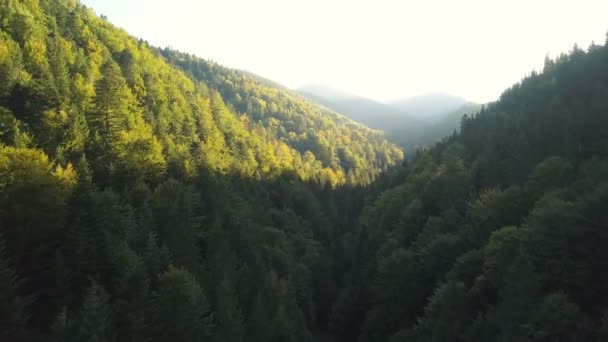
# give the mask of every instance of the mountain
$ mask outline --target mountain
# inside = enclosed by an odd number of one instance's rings
[[[577,47],[553,60],[547,59],[542,73],[534,72],[504,92],[499,100],[462,119],[461,130],[378,180],[368,192],[367,203],[360,216],[360,226],[348,284],[342,291],[332,313],[333,332],[342,341],[607,341],[608,279],[597,274],[608,262],[606,227],[608,188],[608,46],[592,45],[586,53]]]
[[[283,87],[277,87],[276,83],[242,71],[226,68],[216,63],[210,62],[195,56],[168,49],[162,49],[158,52],[171,63],[185,71],[195,79],[203,82],[221,94],[223,98],[237,113],[248,118],[248,124],[253,128],[263,126],[266,134],[277,138],[302,154],[310,152],[321,162],[321,166],[327,168],[322,177],[333,186],[347,183],[351,184],[371,182],[380,172],[403,158],[402,150],[384,140],[383,134],[356,123],[344,116],[303,98]]]
[[[446,115],[438,122],[434,125],[434,129],[431,135],[438,137],[444,137],[450,135],[454,130],[458,131],[460,130],[460,126],[463,116],[473,116],[479,112],[482,109],[483,105],[476,103],[468,102],[463,105],[457,109],[451,112]]]
[[[416,150],[425,146],[428,141],[434,142],[442,137],[435,139],[434,134],[431,139],[426,133],[432,129],[434,125],[398,109],[390,106],[364,97],[348,94],[337,90],[322,86],[315,85],[303,87],[297,90],[306,97],[369,127],[383,131],[387,139],[401,146],[408,152],[407,154],[411,157]]]
[[[477,107],[456,108],[439,127],[451,127],[462,113],[460,131],[402,161],[402,152],[379,133],[260,76],[224,67],[189,54],[152,46],[127,34],[74,0],[3,1],[0,13],[0,341],[229,341],[233,342],[388,341],[607,341],[608,332],[608,233],[608,46],[591,45],[586,52],[576,47],[554,60],[547,59],[542,73],[534,72],[475,113]]]
[[[391,139],[402,146],[408,151],[414,151],[423,148],[429,147],[454,133],[459,131],[462,119],[464,115],[471,116],[481,111],[482,105],[468,102],[452,112],[446,114],[436,123],[423,126],[419,130],[402,132],[394,131],[390,136]]]
[[[409,113],[415,118],[421,120],[432,123],[434,123],[440,120],[446,115],[457,110],[462,106],[466,104],[467,101],[463,98],[439,93],[429,94],[421,95],[389,103],[389,105],[398,110]]]
[[[36,0],[28,1],[3,1],[0,13],[0,288],[0,341],[83,341],[88,340],[177,341],[308,341],[312,332],[328,326],[327,318],[345,265],[333,261],[338,238],[353,224],[361,201],[357,192],[403,158],[402,150],[385,140],[383,135],[260,77],[168,49],[158,49],[116,27],[75,0]]]
[[[465,101],[461,98],[442,94],[432,94],[416,97],[390,104],[385,104],[362,97],[349,94],[327,87],[316,85],[312,85],[297,89],[301,94],[329,108],[369,127],[384,131],[388,139],[404,147],[406,151],[411,152],[430,146],[459,129],[462,116],[466,114],[474,114],[481,109],[481,105]]]
[[[404,128],[417,127],[421,124],[417,120],[407,113],[385,104],[363,97],[345,93],[331,88],[318,85],[309,85],[298,89],[297,91],[307,97],[329,108],[369,127],[387,132],[389,132],[396,127]]]
[[[44,148],[46,153],[54,157],[59,153],[62,162],[73,160],[83,153],[86,146],[56,137],[51,141],[44,141],[40,133],[45,130],[79,130],[70,126],[87,121],[90,134],[102,137],[112,129],[113,138],[103,143],[117,147],[103,158],[118,158],[114,166],[128,171],[136,160],[150,162],[150,178],[161,178],[169,169],[190,172],[172,162],[187,160],[191,168],[205,164],[219,171],[259,177],[271,176],[289,170],[296,172],[303,178],[322,178],[333,186],[350,182],[369,182],[382,170],[401,159],[401,151],[386,142],[381,135],[310,102],[306,102],[287,90],[246,73],[225,68],[203,60],[198,67],[206,70],[206,78],[189,78],[187,74],[168,64],[158,51],[101,21],[95,21],[88,31],[74,33],[86,25],[62,13],[54,13],[61,28],[50,27],[41,31],[58,36],[50,42],[38,37],[24,38],[6,28],[5,40],[10,52],[7,56],[10,70],[16,74],[7,79],[4,107],[35,136],[34,144]],[[49,127],[49,122],[41,121],[42,113],[54,113],[53,121],[65,117],[63,122],[52,122],[58,127]],[[153,156],[131,154],[145,152],[134,148],[140,142],[148,145]],[[38,55],[14,44],[33,44],[39,48]],[[101,173],[107,171],[100,159],[94,159],[92,167]],[[99,103],[102,97],[115,99],[111,107]],[[109,113],[116,117],[100,119]],[[301,172],[306,167],[313,172]]]

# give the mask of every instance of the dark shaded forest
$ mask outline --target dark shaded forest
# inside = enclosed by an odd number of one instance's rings
[[[547,59],[542,73],[534,72],[502,94],[499,100],[482,109],[477,115],[463,117],[460,133],[445,139],[433,148],[418,154],[414,161],[386,175],[367,191],[367,202],[360,216],[349,284],[341,292],[331,314],[331,328],[340,341],[604,341],[608,338],[608,278],[604,276],[608,261],[607,245],[608,161],[608,47],[593,44],[586,52],[577,47],[554,60]]]
[[[543,72],[532,73],[478,113],[463,117],[460,132],[403,162],[403,151],[386,141],[380,132],[371,130],[267,80],[173,50],[154,48],[110,24],[74,0],[0,0],[0,341],[313,341],[324,335],[339,341],[608,341],[608,250],[608,71],[608,45],[592,45],[546,61]]]

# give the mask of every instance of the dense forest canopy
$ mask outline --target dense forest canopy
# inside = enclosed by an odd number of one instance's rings
[[[346,226],[331,198],[340,196],[339,186],[369,184],[384,170],[403,159],[402,151],[388,142],[380,134],[251,75],[168,50],[158,50],[128,35],[74,0],[2,0],[0,17],[0,279],[3,288],[0,315],[2,340],[89,340],[192,340],[206,337],[219,341],[242,340],[244,336],[261,341],[307,340],[316,325],[316,311],[318,302],[331,302],[332,291],[324,297],[321,290],[312,290],[333,283],[330,260],[342,225]],[[181,60],[188,60],[193,68],[185,68]],[[204,78],[194,70],[205,70]]]
[[[430,150],[420,153],[414,161],[383,178],[368,194],[368,201],[360,216],[357,249],[353,254],[349,285],[341,291],[331,315],[332,330],[339,341],[605,341],[608,337],[608,279],[604,276],[608,261],[606,249],[608,225],[607,207],[608,199],[608,47],[592,44],[586,52],[577,47],[553,60],[547,59],[542,73],[534,72],[504,92],[498,101],[487,106],[477,114],[463,117],[460,133],[445,139]]]
[[[576,47],[504,92],[499,100],[462,119],[460,131],[403,163],[403,152],[385,140],[383,135],[260,77],[169,49],[157,49],[117,28],[74,0],[0,0],[0,341],[362,341],[608,341],[607,213],[608,193],[608,45],[591,45],[586,52]]]
[[[171,63],[179,67],[197,80],[204,82],[219,93],[235,112],[246,117],[250,126],[261,135],[274,137],[303,154],[310,151],[320,161],[322,166],[331,168],[335,174],[337,182],[331,182],[332,186],[345,183],[350,185],[369,184],[379,172],[403,159],[403,152],[397,147],[386,142],[382,134],[352,121],[345,117],[307,100],[293,92],[272,82],[249,73],[227,68],[192,55],[166,49],[158,51]]]
[[[408,157],[413,157],[415,151],[428,148],[439,142],[444,138],[454,133],[459,131],[462,118],[466,115],[469,116],[477,114],[481,109],[483,105],[475,103],[466,103],[452,111],[448,112],[438,121],[434,123],[424,125],[417,129],[406,128],[400,129],[395,129],[387,134],[387,138],[404,147],[409,153]]]
[[[203,69],[205,78],[190,77],[173,66],[156,50],[127,35],[74,1],[5,1],[2,17],[2,68],[4,75],[2,89],[2,119],[8,127],[2,139],[4,143],[20,143],[24,147],[39,147],[59,163],[73,162],[86,153],[96,174],[118,172],[137,178],[140,170],[146,170],[146,181],[156,181],[166,176],[194,174],[199,167],[255,179],[270,178],[291,171],[303,180],[313,179],[330,185],[370,183],[379,172],[402,159],[402,152],[385,141],[380,134],[301,99],[285,90],[262,83],[244,73],[201,60],[189,60],[187,55],[174,54],[168,61],[177,63],[185,59],[197,76]],[[103,146],[99,151],[91,151],[92,145]],[[86,143],[96,139],[98,144]]]

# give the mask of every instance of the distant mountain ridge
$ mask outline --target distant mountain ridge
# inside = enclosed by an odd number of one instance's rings
[[[389,103],[390,106],[400,111],[411,113],[415,118],[431,122],[437,122],[443,118],[446,115],[456,110],[467,103],[467,102],[464,98],[441,93],[431,93],[407,98]]]
[[[388,103],[384,103],[360,96],[351,94],[322,85],[307,85],[296,90],[301,94],[306,97],[371,128],[383,130],[388,138],[411,151],[428,146],[451,134],[455,130],[459,129],[461,117],[465,114],[473,114],[479,111],[482,105],[471,102],[467,102],[464,98],[440,93],[426,94]]]
[[[455,132],[459,132],[461,121],[464,115],[472,116],[478,113],[481,109],[483,105],[477,103],[467,102],[455,110],[445,115],[438,121],[425,127],[424,129],[416,132],[409,132],[412,133],[408,135],[406,134],[400,135],[402,140],[395,140],[400,144],[414,150],[421,148],[428,147],[451,135]]]
[[[320,85],[307,85],[296,90],[301,94],[314,101],[322,104],[329,108],[371,128],[387,131],[396,126],[410,126],[419,124],[412,116],[405,112],[381,102],[364,97],[350,94],[328,87]]]

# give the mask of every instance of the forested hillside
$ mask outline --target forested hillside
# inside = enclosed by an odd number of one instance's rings
[[[460,131],[400,165],[403,153],[377,133],[265,79],[175,51],[155,48],[117,28],[74,0],[0,0],[0,341],[303,341],[426,341],[608,341],[608,210],[608,45],[595,45],[546,61],[543,73],[532,73],[478,113],[463,117]]]
[[[329,179],[333,186],[346,183],[353,185],[370,183],[378,173],[403,158],[403,152],[396,147],[386,142],[381,134],[311,102],[296,94],[267,80],[248,73],[228,68],[192,55],[166,49],[158,50],[170,62],[178,66],[196,79],[205,82],[211,88],[218,91],[235,112],[246,117],[253,129],[261,135],[277,138],[292,148],[303,153],[310,150],[323,166],[331,168],[334,174],[328,171],[321,175]]]
[[[467,103],[453,111],[448,113],[436,123],[423,125],[418,129],[396,129],[388,135],[388,138],[402,146],[404,146],[406,150],[410,152],[410,157],[414,156],[413,152],[417,150],[431,147],[436,143],[458,131],[459,131],[461,122],[464,115],[470,116],[478,113],[481,109],[482,105],[474,103]]]
[[[13,133],[5,133],[3,141],[21,143],[43,148],[46,153],[64,163],[74,160],[84,152],[88,153],[94,168],[102,170],[101,159],[111,159],[116,172],[146,170],[148,180],[161,179],[167,170],[186,175],[201,165],[222,172],[233,173],[258,179],[272,177],[287,171],[295,171],[304,180],[313,179],[333,185],[368,183],[382,170],[398,161],[403,156],[399,150],[385,142],[381,135],[305,101],[279,88],[265,85],[242,73],[201,61],[201,66],[207,66],[206,80],[193,80],[166,63],[159,53],[102,20],[70,1],[58,2],[59,6],[51,6],[42,1],[21,2],[7,1],[3,12],[2,63],[4,76],[2,89],[3,119]],[[83,142],[89,136],[107,145],[106,155],[94,159]],[[132,155],[137,143],[145,147]]]
[[[356,198],[335,187],[369,184],[380,173],[403,158],[401,150],[385,141],[382,135],[253,76],[197,60],[197,65],[209,67],[203,79],[172,64],[179,55],[165,57],[160,51],[118,29],[74,0],[1,0],[0,11],[0,341],[165,341],[169,340],[258,341],[309,341],[312,331],[319,329],[318,313],[326,316],[335,295],[334,256],[340,248],[341,231],[355,220]]]
[[[571,53],[546,62],[542,73],[533,73],[503,93],[499,101],[491,104],[476,115],[463,118],[461,132],[420,155],[412,162],[382,179],[368,194],[369,199],[361,215],[357,246],[347,287],[342,290],[331,317],[331,328],[342,341],[608,341],[608,279],[605,275],[608,264],[608,130],[608,46],[591,45],[586,52],[575,46]]]

